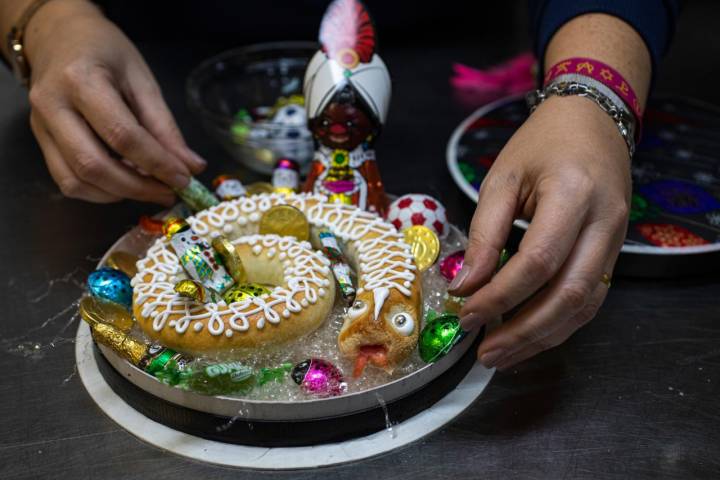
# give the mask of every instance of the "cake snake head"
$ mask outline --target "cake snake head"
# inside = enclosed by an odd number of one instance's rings
[[[353,303],[348,309],[339,337],[340,351],[346,356],[355,359],[354,377],[360,376],[368,363],[390,372],[410,354],[417,344],[420,327],[420,312],[419,303],[395,289],[377,288],[371,291],[365,291],[358,295]]]

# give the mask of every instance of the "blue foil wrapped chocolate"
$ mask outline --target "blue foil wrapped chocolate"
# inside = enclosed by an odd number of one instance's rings
[[[129,309],[132,303],[132,287],[130,283],[130,278],[124,273],[118,270],[111,268],[105,267],[92,272],[88,277],[87,283],[90,292],[93,296],[117,303]]]

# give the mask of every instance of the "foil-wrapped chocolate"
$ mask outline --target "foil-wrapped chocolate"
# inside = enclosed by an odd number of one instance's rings
[[[244,186],[238,177],[233,175],[224,174],[218,176],[214,179],[212,184],[215,191],[215,195],[219,198],[224,201],[232,200],[246,195],[247,192]]]
[[[205,241],[193,231],[183,219],[171,218],[166,221],[163,229],[182,265],[190,277],[220,295],[235,283],[233,279],[224,266],[220,255]]]
[[[244,284],[247,280],[247,275],[241,259],[236,250],[234,245],[225,237],[221,235],[216,237],[212,240],[211,244],[214,249],[220,256],[226,269],[237,284]]]
[[[174,290],[177,294],[183,297],[188,298],[200,303],[208,303],[212,302],[216,303],[220,297],[214,292],[195,280],[189,279],[184,279],[175,284]]]
[[[218,199],[201,183],[192,176],[190,182],[183,190],[176,190],[177,195],[182,199],[193,212],[197,212],[206,209],[219,203]]]
[[[334,276],[341,291],[342,296],[348,305],[352,304],[356,295],[356,290],[353,284],[349,265],[343,255],[338,242],[334,234],[326,230],[319,233],[319,237],[322,247],[323,252],[331,262],[331,266]]]
[[[263,285],[255,283],[247,283],[249,284],[235,285],[229,289],[223,294],[223,298],[226,303],[229,304],[243,301],[264,295],[270,294],[271,290],[267,287]]]
[[[297,192],[300,186],[300,165],[295,161],[288,158],[280,158],[276,164],[272,174],[272,185],[275,192],[289,194]]]

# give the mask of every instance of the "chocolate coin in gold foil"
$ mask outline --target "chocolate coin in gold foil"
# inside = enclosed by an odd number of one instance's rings
[[[106,262],[107,266],[123,272],[131,278],[137,274],[138,270],[136,264],[139,259],[135,255],[122,251],[116,251],[109,256]]]
[[[274,193],[274,188],[271,183],[265,182],[257,182],[250,184],[245,187],[248,196],[266,193]]]
[[[305,215],[298,209],[289,205],[277,205],[272,207],[263,214],[259,223],[259,234],[276,234],[282,236],[294,236],[300,241],[308,241],[310,232],[309,224]]]
[[[81,301],[79,307],[79,311],[82,318],[90,325],[103,324],[111,325],[115,327],[119,330],[126,333],[130,331],[134,324],[134,320],[131,314],[123,307],[113,302],[90,296],[86,296]]]
[[[236,283],[245,283],[247,280],[247,275],[241,259],[237,253],[233,244],[225,237],[221,235],[212,240],[212,246],[221,257],[224,265]]]
[[[421,272],[426,270],[434,264],[438,258],[440,250],[440,244],[437,235],[429,228],[423,225],[414,225],[403,230],[405,242],[411,246],[411,250],[416,262],[418,268]]]

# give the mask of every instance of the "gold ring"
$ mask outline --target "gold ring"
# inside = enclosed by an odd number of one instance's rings
[[[610,288],[611,286],[611,278],[607,273],[603,273],[601,280],[601,282],[607,286],[607,288]]]

